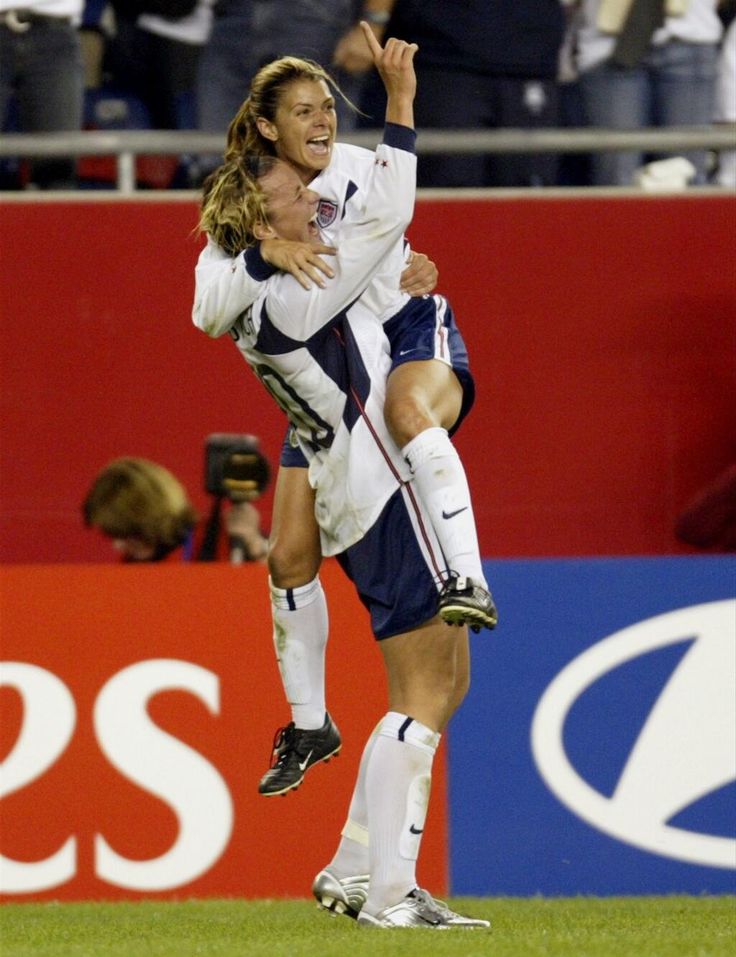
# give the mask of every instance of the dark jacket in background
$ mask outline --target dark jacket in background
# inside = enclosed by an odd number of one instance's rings
[[[564,30],[564,12],[559,0],[397,0],[387,35],[418,43],[420,50],[418,61],[422,68],[457,68],[465,71],[508,76],[532,76],[552,78],[556,75],[558,54]]]

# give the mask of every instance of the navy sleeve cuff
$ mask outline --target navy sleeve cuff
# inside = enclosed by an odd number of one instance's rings
[[[397,124],[387,122],[384,128],[383,141],[386,145],[406,151],[411,153],[415,153],[416,135],[416,131],[412,128]]]
[[[244,264],[247,272],[251,277],[257,281],[265,281],[278,271],[275,267],[265,261],[261,254],[260,245],[256,245],[245,250],[243,254]]]

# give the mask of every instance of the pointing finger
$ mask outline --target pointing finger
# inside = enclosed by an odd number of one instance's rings
[[[366,21],[360,21],[360,25],[374,61],[376,61],[381,57],[382,49],[369,25]]]

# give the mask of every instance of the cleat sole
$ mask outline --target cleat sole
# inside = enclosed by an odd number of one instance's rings
[[[497,619],[491,618],[487,616],[464,609],[445,608],[440,611],[440,616],[445,623],[456,626],[468,625],[472,627],[474,626],[479,630],[483,627],[493,629],[497,623]]]
[[[338,757],[341,749],[341,744],[336,750],[314,762],[314,764],[321,762],[324,763],[329,763],[330,759],[334,757]],[[315,765],[311,764],[308,765],[306,770]]]

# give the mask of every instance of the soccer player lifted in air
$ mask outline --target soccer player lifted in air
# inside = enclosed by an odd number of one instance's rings
[[[332,281],[306,289],[291,275],[280,273],[268,277],[253,306],[246,309],[231,327],[238,347],[262,383],[289,417],[295,441],[307,461],[323,555],[336,555],[369,611],[386,667],[389,706],[365,746],[346,824],[332,862],[317,875],[312,890],[320,903],[373,926],[439,929],[488,926],[488,922],[460,916],[416,886],[415,870],[428,806],[432,762],[444,727],[466,693],[469,682],[468,630],[458,613],[448,614],[453,602],[443,602],[450,571],[447,553],[441,542],[411,456],[395,440],[383,417],[393,361],[385,328],[364,294],[374,272],[400,241],[413,213],[416,177],[413,120],[415,46],[392,38],[382,50],[366,24],[363,29],[387,92],[386,128],[358,202],[348,196]],[[293,166],[276,157],[235,155],[207,183],[201,225],[225,249],[239,249],[270,237],[318,243],[317,211],[321,195],[305,185]],[[450,309],[441,297],[415,300],[434,315],[446,317]],[[441,511],[470,511],[469,494],[461,506],[445,500]],[[485,620],[468,616],[475,625],[495,623],[495,611]],[[473,391],[469,372],[458,388]]]
[[[423,499],[446,559],[438,608],[447,621],[470,623],[471,627],[494,627],[496,612],[482,572],[470,497],[463,466],[449,437],[458,427],[474,400],[465,347],[451,311],[443,299],[423,298],[434,287],[437,272],[425,256],[410,252],[404,236],[399,236],[369,279],[361,297],[384,325],[392,356],[384,412],[391,435],[411,465],[417,494]],[[231,124],[226,155],[230,161],[250,154],[277,155],[320,195],[317,219],[324,242],[305,243],[270,237],[247,249],[242,236],[228,227],[234,220],[224,184],[210,188],[201,220],[210,237],[196,268],[194,323],[213,337],[229,332],[242,311],[252,305],[267,278],[278,268],[291,272],[305,288],[324,285],[333,271],[321,256],[336,251],[328,242],[339,243],[347,208],[360,204],[373,171],[373,152],[335,142],[335,110],[329,75],[316,64],[287,56],[266,66],[253,78],[250,95]],[[322,554],[305,458],[286,436],[276,488],[269,556],[272,613],[279,665],[292,719],[277,739],[274,763],[258,785],[264,796],[283,794],[299,785],[310,767],[340,750],[340,734],[326,710],[324,670],[328,623],[326,601],[318,575]]]

